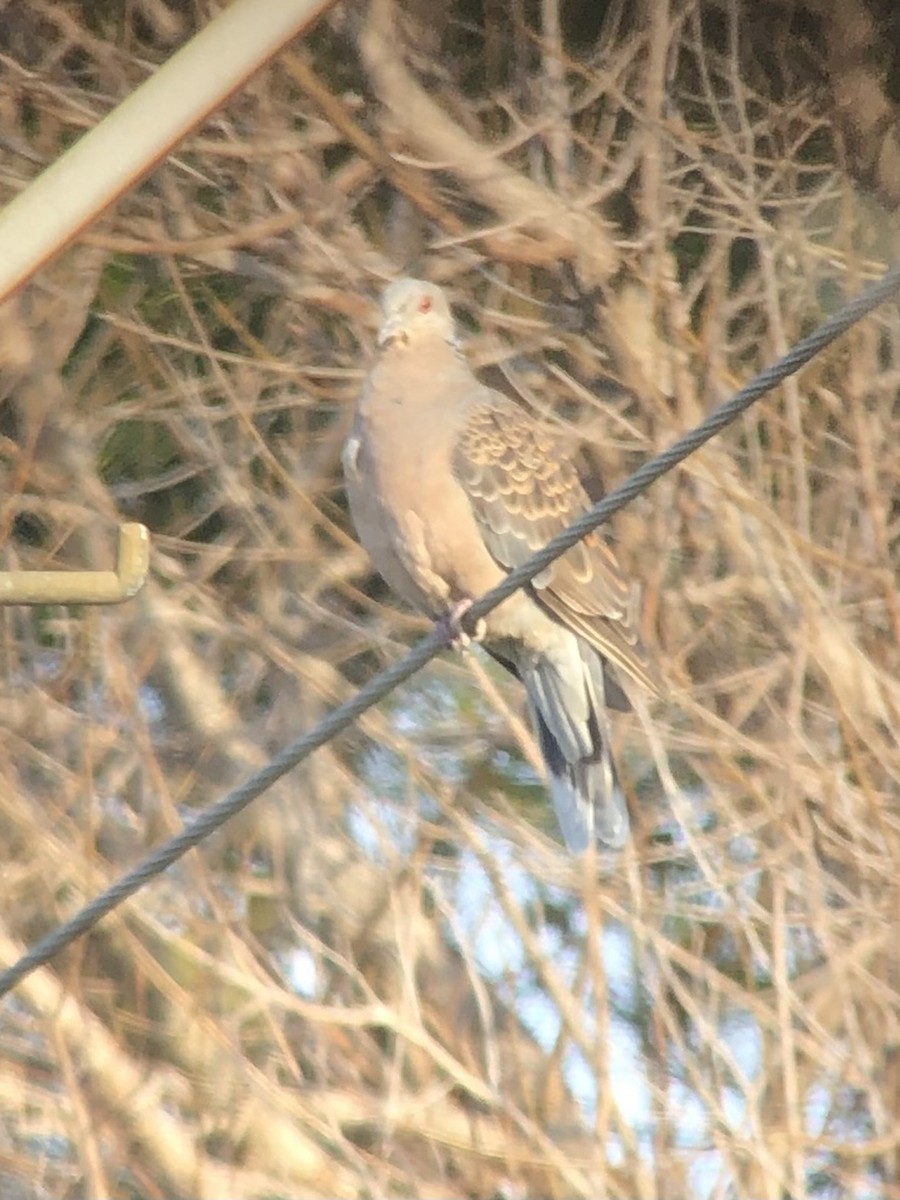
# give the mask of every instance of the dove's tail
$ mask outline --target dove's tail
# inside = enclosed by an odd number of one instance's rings
[[[620,708],[629,706],[623,692],[606,673],[603,660],[598,652],[571,634],[553,657],[545,654],[517,664],[528,695],[529,706],[548,774],[550,792],[562,834],[569,851],[583,853],[593,841],[614,848],[622,847],[629,834],[629,816],[624,796],[618,783],[611,753],[607,706]]]

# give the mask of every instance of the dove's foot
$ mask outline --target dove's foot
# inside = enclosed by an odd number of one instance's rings
[[[470,599],[466,598],[457,602],[438,620],[437,625],[445,635],[452,649],[457,652],[462,653],[468,650],[472,642],[481,642],[486,634],[486,623],[484,618],[479,618],[471,635],[461,628],[461,620],[474,602]]]

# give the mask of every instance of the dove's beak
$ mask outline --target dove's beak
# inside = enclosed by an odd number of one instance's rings
[[[384,320],[379,330],[377,340],[377,344],[379,348],[383,347],[398,333],[404,328],[406,322],[404,316],[399,313],[395,313]]]

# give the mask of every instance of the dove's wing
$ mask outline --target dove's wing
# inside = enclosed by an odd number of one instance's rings
[[[484,543],[495,560],[507,570],[517,567],[591,505],[576,470],[559,438],[501,395],[485,389],[484,402],[472,407],[454,451],[453,470],[469,497]],[[629,676],[655,692],[658,686],[636,630],[634,595],[613,554],[599,534],[593,531],[532,581],[530,592],[561,624],[570,629]]]

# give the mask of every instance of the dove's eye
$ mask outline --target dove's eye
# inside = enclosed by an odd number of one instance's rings
[[[420,313],[428,313],[432,307],[432,299],[427,296],[423,296],[419,302],[418,309]]]

